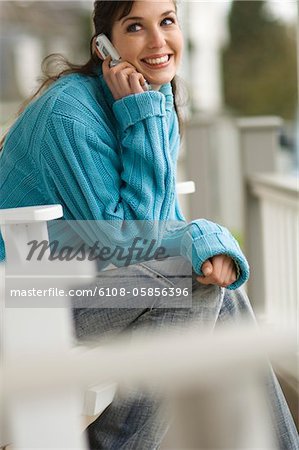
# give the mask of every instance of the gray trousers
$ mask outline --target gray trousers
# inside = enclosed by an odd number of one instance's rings
[[[121,333],[132,333],[143,328],[152,332],[166,328],[185,326],[191,324],[211,331],[220,324],[240,323],[246,320],[254,323],[255,319],[248,299],[245,293],[240,290],[232,291],[215,286],[205,286],[197,282],[189,263],[183,257],[175,257],[160,261],[151,261],[101,273],[97,285],[102,288],[102,292],[111,294],[111,289],[122,287],[127,294],[123,296],[98,295],[92,298],[74,298],[73,316],[77,338],[83,341],[95,338],[106,339]],[[117,392],[113,403],[86,429],[90,450],[157,450],[169,426],[168,418],[163,409],[163,402],[158,398],[134,392],[125,396]],[[280,450],[299,450],[298,434],[280,387],[271,369],[267,382],[271,403],[273,422],[279,444]],[[147,293],[149,288],[160,288],[159,294],[163,288],[174,289],[179,293],[186,289],[190,289],[191,296],[172,296],[173,291],[169,291],[169,296],[137,296],[138,292]],[[136,288],[132,296],[132,287]]]

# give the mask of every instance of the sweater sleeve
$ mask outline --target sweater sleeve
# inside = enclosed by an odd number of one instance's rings
[[[179,254],[185,257],[191,262],[194,271],[199,275],[203,275],[201,268],[203,263],[214,256],[222,254],[229,256],[233,259],[236,265],[238,277],[236,281],[227,287],[232,290],[239,288],[242,284],[248,280],[250,271],[248,263],[240,248],[238,243],[228,230],[224,227],[205,219],[197,219],[188,224],[183,222],[169,222],[161,245],[167,250],[167,254],[171,256]]]
[[[175,174],[173,161],[170,152],[170,142],[168,124],[165,103],[165,96],[158,92],[153,91],[146,93],[127,96],[115,102],[113,106],[113,110],[119,123],[123,169],[122,178],[127,188],[126,200],[130,205],[136,219],[159,220],[167,220],[173,201],[175,189]]]

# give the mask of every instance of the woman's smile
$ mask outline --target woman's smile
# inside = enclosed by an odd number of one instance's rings
[[[141,61],[143,63],[151,69],[157,70],[165,67],[169,64],[170,60],[170,59],[172,55],[167,54],[165,55],[154,55],[150,57],[143,58]]]

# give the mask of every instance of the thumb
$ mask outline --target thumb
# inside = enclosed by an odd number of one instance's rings
[[[208,259],[207,262],[206,260],[202,266],[202,271],[204,275],[204,276],[208,276],[213,272],[213,268],[212,264]]]

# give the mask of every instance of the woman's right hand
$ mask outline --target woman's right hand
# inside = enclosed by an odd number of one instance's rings
[[[237,274],[236,265],[233,259],[227,255],[223,254],[215,256],[208,260],[203,263],[202,268],[203,276],[198,276],[196,280],[202,284],[209,285],[217,285],[222,287],[226,287],[233,283],[237,280]]]
[[[139,73],[134,66],[124,60],[113,67],[110,67],[111,57],[109,56],[104,60],[102,65],[103,75],[106,82],[115,100],[118,100],[129,95],[140,93],[142,93],[146,90],[145,85],[145,80],[142,74]]]

